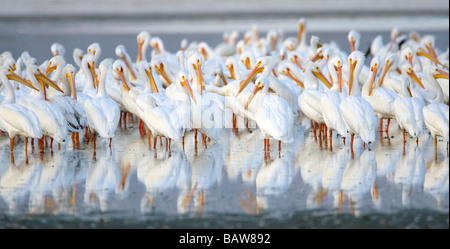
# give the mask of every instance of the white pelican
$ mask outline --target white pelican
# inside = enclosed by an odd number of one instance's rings
[[[320,86],[318,80],[319,78],[329,89],[331,86],[325,77],[320,70],[319,66],[315,62],[310,61],[306,66],[305,73],[307,78],[304,83],[305,89],[298,98],[298,104],[300,109],[306,117],[308,117],[311,121],[316,122],[313,129],[315,138],[316,138],[316,125],[319,124],[320,126],[319,130],[320,132],[324,121],[322,113],[321,100],[324,92]]]
[[[279,157],[281,152],[281,142],[288,143],[292,143],[294,139],[293,136],[294,116],[286,100],[276,95],[268,95],[269,83],[268,74],[266,73],[257,78],[253,92],[248,101],[251,102],[258,91],[262,89],[262,93],[256,97],[257,106],[254,115],[255,119],[264,139],[264,144],[265,156],[268,149],[269,139],[272,138],[278,140],[279,150]]]
[[[418,138],[422,135],[424,126],[424,121],[423,110],[425,103],[423,99],[416,97],[412,96],[410,85],[415,83],[407,79],[406,73],[401,75],[401,81],[397,84],[401,84],[402,88],[398,96],[395,100],[393,104],[394,111],[397,122],[403,134],[403,148],[405,148],[406,141],[405,136],[406,131],[413,137],[417,137],[417,144],[418,142]],[[403,70],[410,67],[409,63],[402,66]]]
[[[120,80],[120,91],[121,101],[127,112],[132,114],[138,116],[136,104],[136,97],[140,94],[142,90],[138,87],[132,87],[128,77],[128,70],[123,60],[115,60],[112,68],[113,72],[113,78],[116,80]],[[142,136],[143,121],[142,123],[142,119],[139,123],[139,131]],[[124,121],[126,129],[126,115]]]
[[[95,42],[91,44],[90,44],[87,49],[88,53],[92,55],[94,58],[95,65],[99,63],[99,59],[102,51],[100,46],[99,43]]]
[[[380,120],[380,132],[382,132],[383,123],[383,119],[388,119],[387,127],[385,131],[388,133],[390,123],[390,119],[395,118],[395,113],[393,108],[393,104],[398,95],[393,91],[382,86],[374,87],[375,83],[375,80],[378,68],[381,62],[378,57],[374,57],[371,62],[370,67],[370,71],[369,76],[363,86],[361,94],[364,99],[369,102],[374,110],[376,115]]]
[[[27,152],[28,138],[38,139],[42,138],[42,129],[38,118],[34,112],[27,108],[21,105],[16,103],[16,101],[13,88],[9,80],[10,79],[14,80],[36,90],[37,89],[14,73],[9,72],[4,66],[0,66],[0,81],[7,91],[6,97],[0,105],[0,130],[6,131],[10,138],[10,149],[12,155],[14,148],[14,140],[17,135],[25,137],[26,145],[25,149]],[[14,160],[12,156],[10,160]]]
[[[71,64],[67,64],[63,70],[63,74],[61,78],[62,86],[64,93],[55,95],[48,99],[59,107],[67,121],[67,126],[69,132],[76,133],[82,132],[85,127],[87,127],[88,123],[85,111],[82,106],[77,100],[76,84],[75,73],[75,67]],[[76,147],[74,135],[71,140]],[[78,137],[78,133],[76,136]]]
[[[449,106],[443,103],[443,98],[444,100],[442,89],[434,78],[437,77],[441,77],[441,73],[437,67],[433,65],[430,65],[425,68],[426,75],[437,94],[437,96],[432,103],[423,108],[423,114],[425,122],[425,125],[431,134],[434,139],[435,149],[435,160],[437,157],[437,136],[442,137],[447,143],[447,157],[448,155],[449,131]]]
[[[136,61],[136,64],[138,64],[142,61],[147,61],[147,50],[150,44],[150,40],[151,36],[149,32],[147,31],[141,31],[137,36],[138,49],[138,53]]]
[[[176,76],[176,73],[178,70],[170,66],[167,60],[163,55],[159,54],[152,56],[151,62],[151,66],[156,69],[156,70],[160,77],[161,81],[166,88],[172,84],[175,80]]]
[[[84,102],[86,98],[90,98],[95,96],[97,92],[96,76],[95,63],[94,57],[90,54],[86,54],[83,58],[81,64],[81,68],[84,74],[84,81],[81,77],[81,82],[76,81],[81,86],[76,90],[79,92],[78,97],[79,97],[79,101]],[[80,79],[75,79],[78,80]]]
[[[53,56],[57,56],[59,55],[63,57],[64,57],[65,53],[65,49],[63,45],[59,43],[56,42],[51,45],[51,54],[52,52]]]
[[[128,76],[131,82],[135,82],[139,80],[138,75],[137,69],[137,65],[133,63],[129,55],[126,50],[125,46],[121,44],[122,45],[118,45],[115,49],[115,53],[117,57],[123,61],[128,69]]]
[[[342,73],[342,69],[343,61],[340,56],[336,55],[329,60],[328,65],[329,63],[328,69],[331,76],[333,80],[333,84],[329,91],[325,92],[322,96],[320,100],[320,106],[322,111],[322,115],[325,125],[329,129],[330,133],[330,152],[332,149],[332,131],[335,130],[340,136],[344,137],[347,135],[345,123],[344,123],[340,109],[340,104],[343,97],[343,93],[342,90],[343,86]]]
[[[154,143],[155,155],[156,157],[156,140],[157,136],[164,137],[169,140],[166,144],[166,150],[169,149],[169,155],[171,154],[170,149],[171,151],[170,145],[172,140],[179,142],[184,134],[184,127],[181,126],[177,113],[169,102],[165,102],[164,95],[156,96],[160,94],[151,72],[146,70],[149,66],[144,69],[146,74],[141,76],[146,76],[145,81],[147,85],[146,90],[137,97],[136,102],[136,107],[138,115],[148,128],[154,138]],[[146,63],[142,61],[141,65],[144,67]],[[187,84],[187,80],[182,83]],[[153,93],[149,90],[152,89]]]
[[[202,75],[202,71],[203,59],[201,55],[195,52],[187,61],[187,68],[193,79],[192,87],[196,102],[191,102],[191,126],[196,134],[198,129],[201,132],[204,144],[206,147],[206,139],[203,135],[216,141],[220,139],[222,128],[222,117],[223,101],[221,104],[213,94],[204,90],[204,81]],[[197,140],[195,135],[195,145]]]
[[[31,92],[26,96],[21,97],[18,101],[18,103],[33,111],[39,119],[41,126],[43,135],[55,140],[60,143],[64,143],[68,133],[67,122],[61,110],[53,103],[47,100],[46,89],[44,83],[55,88],[62,93],[62,90],[52,81],[45,76],[37,67],[34,59],[26,60],[26,68],[28,79],[32,82],[33,86],[39,90]],[[43,152],[43,143],[41,145],[41,152]],[[44,140],[40,139],[41,144]]]
[[[351,30],[350,30],[347,37],[350,44],[351,52],[353,52],[357,50],[359,50],[360,38],[361,37],[360,33],[353,29]]]
[[[351,145],[352,157],[353,155],[353,142],[355,134],[359,136],[364,142],[370,144],[375,142],[375,132],[377,119],[374,111],[371,105],[363,98],[361,96],[360,88],[358,82],[358,78],[364,62],[364,55],[359,51],[355,51],[350,54],[348,59],[350,64],[349,85],[349,90],[348,97],[342,99],[340,107],[343,119],[347,127],[347,130],[351,137]]]
[[[107,95],[106,90],[106,79],[108,72],[112,67],[110,60],[105,60],[100,63],[99,70],[99,84],[98,91],[95,97],[86,100],[83,104],[88,120],[89,126],[93,131],[94,135],[94,151],[95,149],[95,138],[97,133],[101,137],[110,139],[109,145],[111,148],[111,141],[115,134],[116,129],[117,129],[120,117],[120,112],[119,108],[115,102]]]
[[[166,89],[166,96],[173,106],[173,110],[178,117],[179,123],[182,129],[182,144],[184,150],[184,141],[185,133],[191,131],[191,100],[195,104],[196,102],[193,91],[188,81],[188,77],[186,73],[181,70],[178,75],[175,83],[170,86]],[[156,89],[160,89],[159,87]]]

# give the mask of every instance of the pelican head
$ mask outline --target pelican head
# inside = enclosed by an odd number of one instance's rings
[[[88,53],[92,54],[96,60],[96,62],[99,57],[101,53],[101,48],[99,44],[100,43],[93,42],[95,43],[93,43],[89,45],[87,51],[88,49]]]
[[[0,73],[2,76],[3,78],[3,74],[7,79],[16,81],[34,90],[39,91],[38,89],[33,86],[31,82],[24,79],[15,73],[14,74],[15,64],[15,60],[12,58],[8,58],[2,63],[4,63],[3,66],[0,66]]]
[[[204,81],[202,75],[202,69],[204,62],[204,60],[202,56],[198,53],[194,53],[189,57],[188,62],[188,68],[192,68],[191,69],[190,73],[192,70],[196,71],[197,79],[197,83],[199,86],[199,91],[201,95],[204,88]]]
[[[421,80],[416,74],[412,66],[413,65],[407,64],[403,64],[401,68],[402,74],[408,75],[409,77],[421,87],[424,89],[424,86]]]
[[[289,61],[282,61],[278,66],[278,71],[285,75],[295,82],[297,85],[303,89],[304,89],[304,84],[299,78],[295,69],[297,66],[293,63]]]
[[[45,71],[45,72],[47,76],[58,67],[63,67],[65,63],[65,61],[62,55],[57,55],[53,57],[52,57],[48,63],[47,67]]]
[[[307,57],[305,53],[302,51],[295,50],[293,51],[289,51],[287,55],[287,60],[288,60],[296,65],[303,71],[305,71],[305,67],[301,65],[306,65],[307,61]]]
[[[246,79],[245,79],[240,83],[240,87],[237,94],[235,95],[237,96],[242,92],[258,73],[263,73],[267,74],[271,72],[274,65],[273,58],[269,56],[263,56],[265,57],[261,57],[257,60],[255,65],[252,70],[249,74]]]
[[[149,83],[150,81],[150,86],[152,89],[154,93],[159,93],[159,90],[155,81],[152,73],[153,69],[151,65],[146,61],[141,61],[139,64],[139,70],[142,79],[148,79]],[[147,86],[146,84],[146,88],[147,90]]]
[[[413,62],[413,53],[411,47],[408,46],[401,50],[400,57],[401,60],[405,59],[411,66]]]
[[[150,41],[150,44],[156,52],[157,54],[161,54],[164,50],[164,46],[162,40],[158,37],[152,37]]]
[[[390,53],[385,57],[383,65],[384,63],[383,69],[378,81],[378,85],[379,87],[381,86],[383,82],[385,77],[389,71],[392,67],[397,67],[398,61],[398,57],[396,53]]]
[[[169,85],[172,84],[172,80],[170,79],[166,70],[168,70],[168,63],[166,59],[163,55],[159,55],[159,54],[157,55],[152,57],[151,62],[150,62],[152,67],[157,70],[157,71],[166,81]]]
[[[331,88],[332,85],[331,84],[321,71],[319,66],[317,63],[310,61],[307,65],[305,71],[309,78],[315,77],[321,81],[327,88]]]
[[[149,32],[147,31],[142,31],[137,35],[138,51],[137,61],[138,63],[144,58],[145,60],[145,55],[146,49],[150,41],[151,36]]]
[[[246,51],[242,53],[241,52],[240,59],[241,61],[245,66],[247,70],[250,70],[255,63],[255,59],[254,54],[250,51]]]
[[[85,52],[79,48],[75,48],[73,51],[73,59],[78,66],[82,65],[81,64],[81,62],[84,56]]]
[[[121,81],[123,86],[126,91],[130,91],[130,87],[128,84],[128,70],[123,60],[117,59],[119,60],[115,60],[112,66],[113,70],[113,74],[112,74],[115,79]]]
[[[354,85],[358,85],[357,81],[359,80],[356,76],[355,78],[355,73],[359,74],[359,73],[362,68],[365,58],[364,54],[361,52],[357,50],[353,51],[348,57],[349,67],[350,65],[349,80],[348,82],[349,86],[349,95],[351,95],[352,87]],[[355,84],[354,80],[355,81],[357,82]]]
[[[349,31],[348,36],[348,40],[350,43],[351,48],[351,52],[358,50],[360,41],[360,33],[353,29]]]
[[[373,85],[374,87],[375,80],[377,73],[378,68],[381,63],[381,59],[380,61],[379,57],[375,56],[372,60],[370,66],[371,76],[370,81],[369,96],[370,96],[373,90]]]
[[[71,64],[66,64],[64,67],[63,72],[64,76],[69,80],[70,86],[71,91],[73,99],[77,100],[77,95],[75,79],[75,71],[76,71],[75,67]]]
[[[51,80],[43,73],[41,71],[38,67],[35,59],[31,57],[25,61],[25,63],[28,77],[33,76],[39,83],[44,91],[44,95],[45,93],[45,84],[53,88],[62,93],[64,93],[55,82]]]
[[[244,108],[247,109],[251,102],[254,98],[258,92],[264,88],[265,84],[268,84],[268,76],[266,75],[260,75],[262,76],[258,76],[255,81],[255,86],[247,101],[247,102]]]
[[[194,102],[196,105],[197,103],[192,89],[190,86],[187,75],[184,71],[180,71],[177,75],[176,79],[176,83],[180,85],[186,89],[191,98]]]
[[[342,81],[342,72],[343,62],[344,62],[340,55],[337,54],[332,56],[328,63],[328,67],[331,75],[332,75],[333,79],[337,79],[337,81],[339,88],[339,92],[342,92],[342,86],[343,88]]]
[[[59,43],[53,43],[51,46],[51,51],[53,55],[54,56],[55,56],[59,55],[64,56],[65,52],[65,50],[64,46]]]

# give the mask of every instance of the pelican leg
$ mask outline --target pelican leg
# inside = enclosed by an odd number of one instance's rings
[[[317,133],[316,132],[317,124],[318,123],[314,122],[313,130],[314,134],[314,140],[317,141]]]
[[[278,141],[278,146],[279,144],[278,148],[279,152],[279,158],[281,158],[281,141]]]
[[[150,150],[151,148],[151,133],[149,129],[148,136],[148,146]]]
[[[329,130],[330,136],[330,151],[332,151],[332,129]]]
[[[125,131],[127,129],[126,122],[127,113],[125,112],[123,112],[123,126]]]
[[[391,119],[388,119],[387,127],[385,131],[387,134],[389,129]]]
[[[122,128],[122,117],[123,113],[124,112],[120,111],[120,116],[118,126],[121,130]]]
[[[109,143],[109,148],[111,149],[112,138],[108,139],[110,140]]]
[[[34,138],[31,138],[31,145],[32,153],[34,153]]]
[[[166,150],[167,152],[168,150],[168,139],[166,136],[165,140],[166,144],[165,142]]]
[[[327,128],[326,124],[322,125],[324,126],[324,135],[325,143],[325,147],[327,147],[328,136],[327,135],[328,128]]]
[[[169,157],[171,157],[171,140],[169,137]]]
[[[383,118],[380,118],[380,126],[379,131],[381,135],[383,124]]]
[[[161,136],[159,136],[160,141],[160,145],[162,148],[162,140]]]
[[[435,153],[435,160],[437,160],[437,138],[435,135],[434,139]]]
[[[353,159],[354,157],[353,143],[354,141],[354,134],[351,134],[351,146],[350,144],[351,148],[351,153]]]
[[[96,134],[92,134],[93,136],[94,150],[95,152],[96,148]]]
[[[26,154],[28,150],[28,139],[29,138],[25,137],[25,150]]]
[[[194,133],[195,145],[195,151],[197,151],[197,129],[194,129]]]
[[[10,138],[10,149],[11,153],[13,153],[14,147],[14,142],[15,144],[14,139],[16,138]]]

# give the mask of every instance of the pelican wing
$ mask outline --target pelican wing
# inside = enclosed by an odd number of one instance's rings
[[[16,104],[6,105],[0,105],[0,129],[9,132],[11,131],[7,127],[13,128],[16,133],[24,135],[26,134],[27,137],[38,138],[42,138],[42,131],[38,117],[30,110],[20,105]]]

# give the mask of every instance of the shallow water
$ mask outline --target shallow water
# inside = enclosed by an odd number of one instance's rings
[[[141,138],[135,120],[127,123],[129,128],[118,130],[110,151],[107,140],[98,140],[95,156],[92,144],[81,143],[80,149],[74,149],[70,141],[60,147],[54,143],[53,150],[47,147],[44,155],[40,155],[36,146],[34,153],[29,146],[28,159],[25,154],[23,140],[15,146],[13,164],[9,150],[9,140],[6,135],[0,138],[1,157],[0,178],[0,227],[5,228],[448,228],[449,191],[449,167],[446,145],[442,140],[438,144],[438,158],[434,160],[434,148],[431,136],[425,133],[421,138],[417,147],[415,139],[408,139],[404,155],[402,137],[394,121],[390,123],[389,139],[384,132],[382,139],[364,149],[362,141],[355,140],[354,158],[351,158],[348,140],[345,146],[343,139],[334,136],[332,148],[329,141],[316,140],[307,120],[300,120],[296,126],[294,144],[283,144],[279,155],[276,141],[271,141],[270,159],[264,161],[263,146],[259,130],[241,129],[237,136],[228,129],[224,129],[220,142],[208,141],[206,149],[200,142],[195,153],[193,132],[186,135],[184,151],[181,143],[172,143],[170,157],[165,145],[165,140],[157,141],[157,151],[149,148],[146,135]]]

